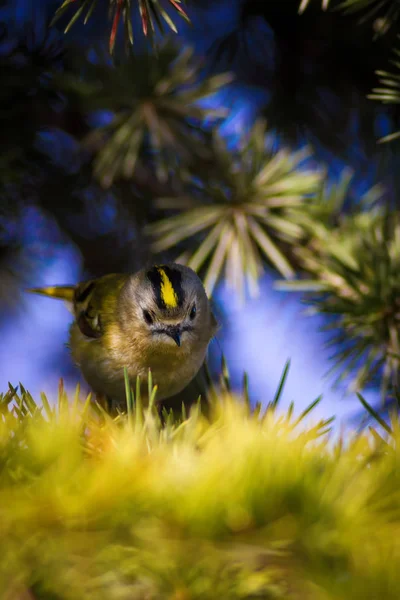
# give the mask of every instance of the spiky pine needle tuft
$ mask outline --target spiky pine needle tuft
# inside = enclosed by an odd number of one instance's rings
[[[109,0],[109,14],[112,22],[109,40],[109,49],[111,54],[113,53],[119,25],[122,17],[125,27],[125,40],[126,44],[133,45],[132,11],[132,5],[136,4],[141,20],[142,30],[145,36],[148,36],[149,32],[155,32],[157,26],[161,33],[164,33],[163,24],[163,20],[173,32],[177,32],[176,25],[162,5],[162,0]],[[76,11],[72,18],[68,23],[65,29],[66,33],[85,11],[84,23],[86,24],[96,7],[98,0],[65,0],[57,10],[52,21],[52,24],[56,22],[72,4],[77,5]],[[180,5],[180,0],[168,0],[169,6],[185,20],[190,22],[188,15]]]

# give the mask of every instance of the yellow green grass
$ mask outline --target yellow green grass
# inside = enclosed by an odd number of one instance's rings
[[[247,402],[225,391],[214,398],[207,419],[197,406],[180,419],[168,417],[162,425],[153,404],[143,409],[129,394],[129,414],[112,418],[89,402],[81,403],[78,396],[68,399],[60,386],[58,403],[52,408],[44,395],[38,403],[22,388],[18,393],[12,389],[0,398],[0,598],[6,600],[78,600],[245,599],[398,600],[400,596],[400,465],[398,420],[393,417],[390,434],[384,430],[352,435],[333,444],[328,437],[329,422],[304,425],[293,408],[283,414],[274,400],[265,412],[251,411]]]

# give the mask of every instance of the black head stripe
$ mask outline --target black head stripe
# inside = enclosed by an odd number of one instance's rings
[[[95,284],[92,280],[92,282],[90,282],[86,285],[81,285],[76,288],[75,293],[75,303],[82,303],[88,298],[90,294],[93,290]]]
[[[161,292],[161,284],[162,280],[159,271],[155,268],[153,268],[147,272],[146,275],[152,286],[155,296],[156,303],[159,307],[164,308],[166,304],[162,301]]]
[[[170,290],[172,285],[173,290],[174,304],[178,307],[182,306],[184,301],[184,293],[182,285],[182,276],[180,271],[171,268],[165,265],[161,265],[154,267],[145,274],[153,287],[156,304],[162,309],[171,308],[171,304],[165,301],[169,294],[165,295],[166,288]],[[166,286],[165,276],[167,279],[167,284]]]

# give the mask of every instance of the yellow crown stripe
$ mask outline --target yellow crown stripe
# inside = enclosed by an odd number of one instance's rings
[[[161,297],[166,306],[173,308],[178,307],[178,297],[171,282],[163,268],[157,268],[162,280],[161,285]]]

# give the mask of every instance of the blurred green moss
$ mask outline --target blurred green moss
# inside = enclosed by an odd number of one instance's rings
[[[304,423],[291,407],[287,413],[278,410],[279,393],[263,413],[225,391],[212,400],[207,419],[196,405],[188,416],[166,418],[163,425],[153,404],[144,409],[130,397],[128,414],[112,418],[88,399],[84,404],[77,395],[70,400],[61,386],[57,405],[51,405],[44,395],[37,404],[27,391],[11,389],[0,399],[0,597],[6,599],[215,599],[219,598],[346,599],[399,599],[400,588],[398,532],[400,528],[398,422],[393,416],[390,433],[354,434],[335,442],[327,436],[330,420]]]

